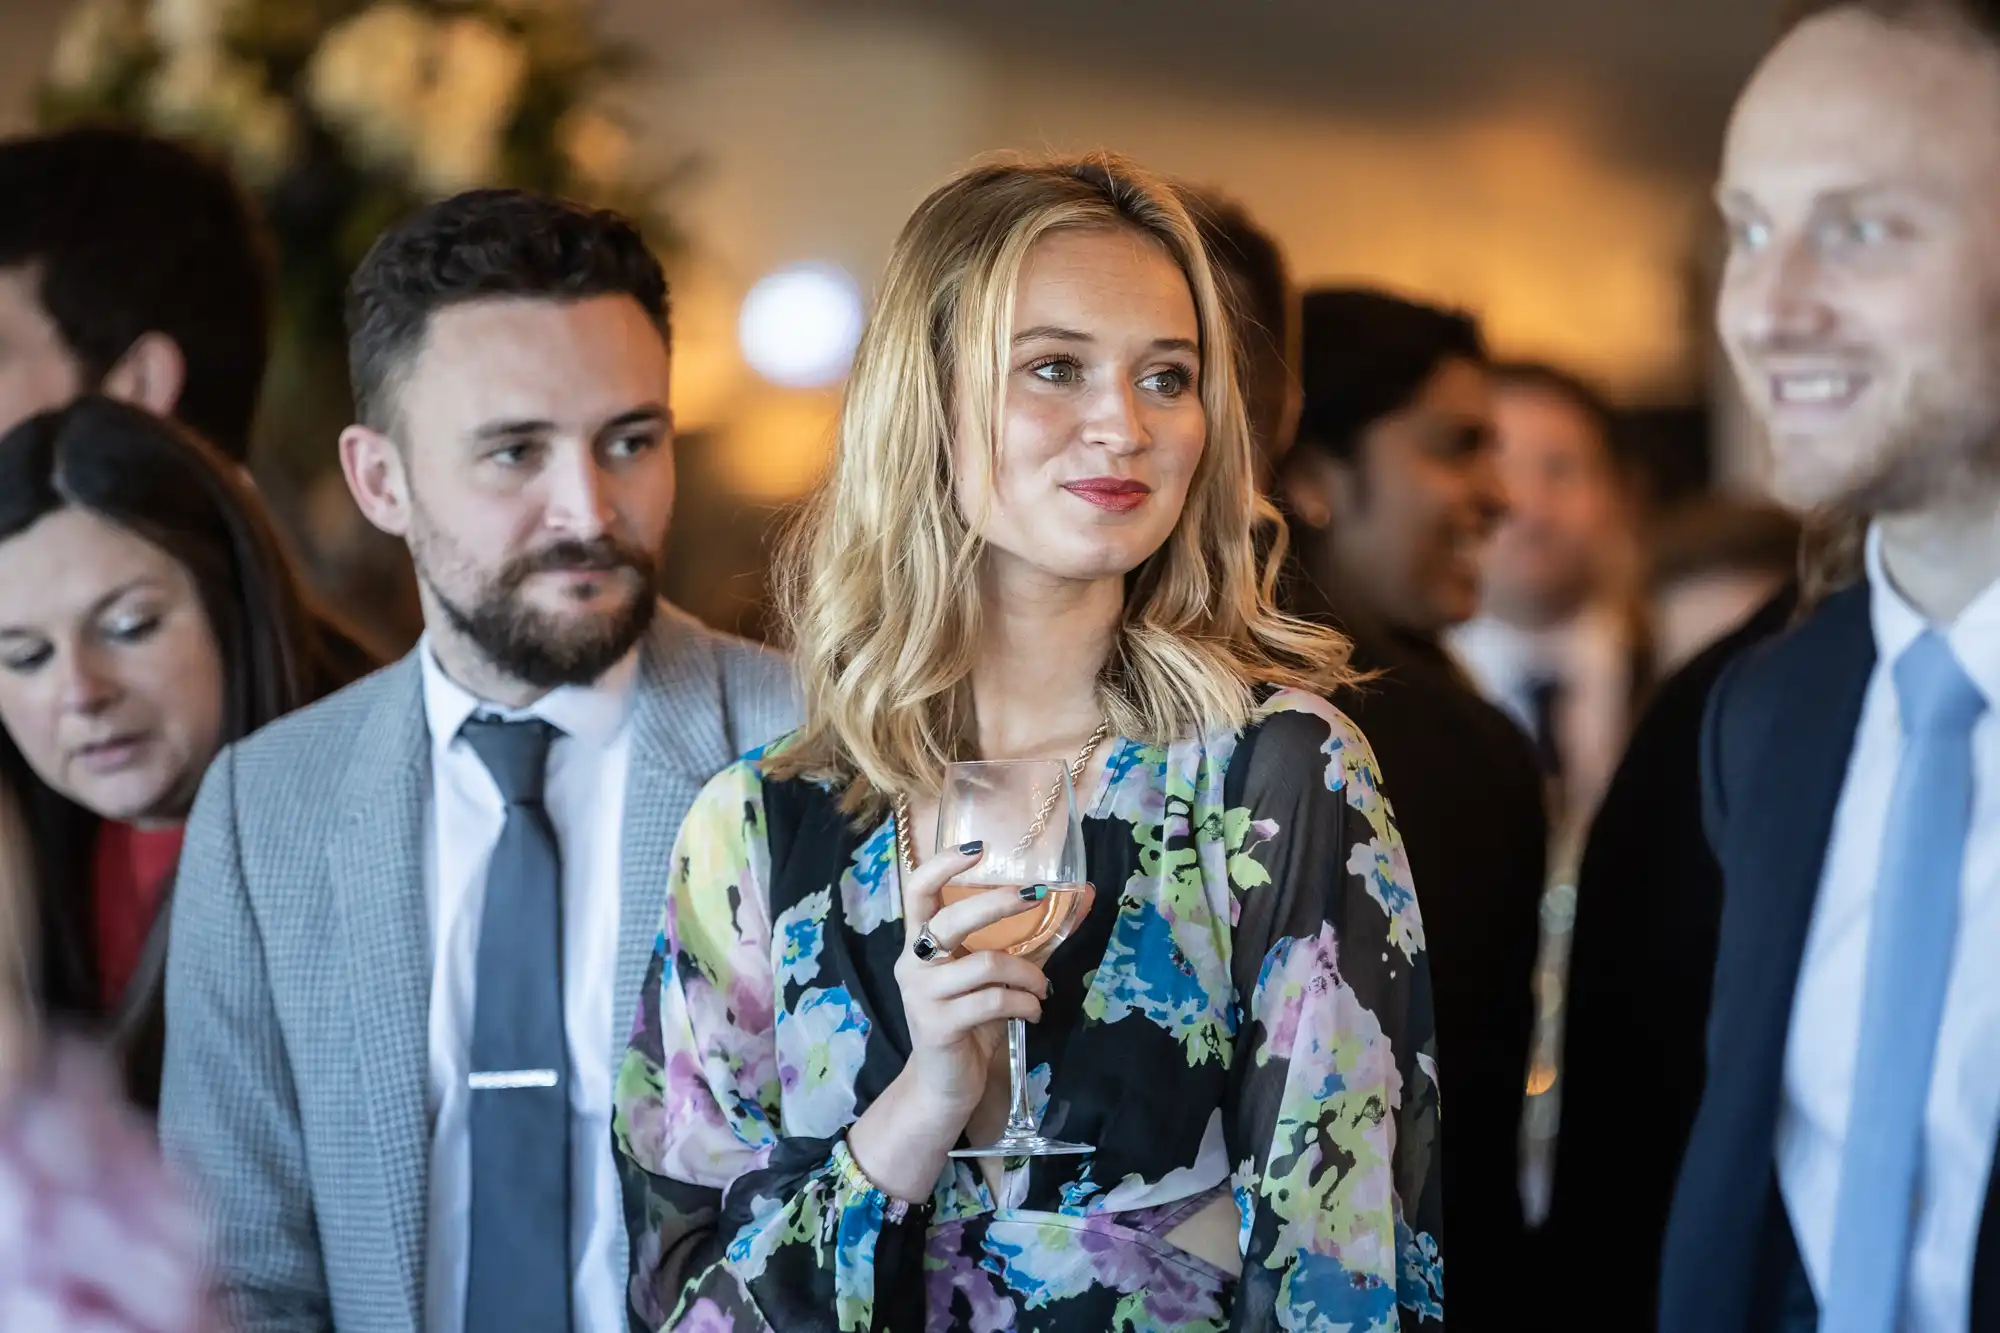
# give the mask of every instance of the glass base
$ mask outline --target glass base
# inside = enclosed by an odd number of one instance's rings
[[[994,1143],[984,1146],[953,1150],[949,1156],[958,1159],[1004,1158],[1091,1154],[1095,1151],[1094,1146],[1068,1142],[1045,1137],[1038,1133],[1010,1133],[1003,1133]]]

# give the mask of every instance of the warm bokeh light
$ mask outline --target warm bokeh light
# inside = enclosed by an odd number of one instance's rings
[[[722,268],[698,252],[671,273],[672,333],[671,395],[676,427],[682,433],[712,430],[728,421],[745,393],[760,387],[739,356],[735,327],[742,296],[742,285],[732,281]]]
[[[762,393],[747,401],[718,437],[717,471],[732,492],[750,501],[781,504],[805,493],[821,473],[829,457],[839,410],[840,393],[832,390],[793,390]]]

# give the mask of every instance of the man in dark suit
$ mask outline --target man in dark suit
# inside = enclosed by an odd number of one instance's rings
[[[1440,1078],[1449,1105],[1443,1120],[1446,1229],[1454,1238],[1450,1295],[1453,1327],[1473,1331],[1517,1327],[1523,1266],[1519,1134],[1534,1006],[1532,987],[1547,839],[1538,768],[1527,739],[1462,676],[1439,642],[1441,632],[1475,613],[1479,587],[1478,557],[1504,507],[1495,462],[1484,351],[1476,325],[1463,316],[1367,291],[1319,291],[1304,297],[1301,368],[1305,399],[1298,441],[1285,468],[1285,495],[1300,536],[1300,572],[1290,593],[1294,611],[1336,625],[1353,639],[1353,663],[1376,678],[1335,698],[1368,735],[1403,834],[1433,956]]]
[[[1788,586],[1738,627],[1693,658],[1660,687],[1637,728],[1592,822],[1579,870],[1562,1053],[1563,1100],[1549,1215],[1537,1234],[1540,1246],[1570,1273],[1560,1327],[1636,1332],[1651,1326],[1657,1306],[1660,1246],[1676,1177],[1703,1085],[1703,1046],[1721,910],[1722,876],[1701,829],[1700,734],[1706,704],[1719,675],[1743,652],[1782,631],[1797,606],[1797,589]]]
[[[1865,578],[1823,600],[1799,626],[1733,663],[1713,690],[1702,737],[1705,820],[1725,884],[1704,1094],[1678,1184],[1664,1246],[1660,1311],[1662,1333],[1821,1329],[1825,1333],[2000,1330],[2000,1214],[1989,1185],[2000,1112],[2000,779],[2000,439],[2000,61],[2000,5],[1990,0],[1821,0],[1798,18],[1743,94],[1729,131],[1719,198],[1732,235],[1717,323],[1749,402],[1771,435],[1778,493],[1800,507],[1866,516]]]

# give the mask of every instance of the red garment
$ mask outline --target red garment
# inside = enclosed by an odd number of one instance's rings
[[[102,1001],[107,1012],[117,1007],[137,967],[155,919],[160,899],[180,855],[184,830],[179,826],[148,831],[107,819],[100,824],[93,864],[93,919]]]

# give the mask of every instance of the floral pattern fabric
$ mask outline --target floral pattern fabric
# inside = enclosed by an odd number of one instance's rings
[[[1423,927],[1404,854],[1365,739],[1324,699],[1281,691],[1245,731],[1163,745],[1118,741],[1084,827],[1095,906],[1046,966],[1054,991],[1028,1035],[1032,1091],[1046,1133],[1096,1144],[1095,1154],[1009,1163],[996,1193],[968,1163],[948,1162],[926,1208],[910,1209],[874,1188],[847,1151],[845,1130],[900,1071],[910,1045],[892,968],[904,944],[892,822],[858,830],[837,811],[834,794],[810,782],[766,780],[756,755],[716,776],[690,811],[675,852],[667,907],[617,1090],[614,1125],[633,1247],[633,1310],[644,1326],[690,1333],[972,1329],[1162,1333],[1276,1329],[1363,1333],[1443,1327],[1432,1015]],[[1240,1264],[1229,1272],[1164,1240],[1175,1224],[1216,1198],[1235,1202]]]

